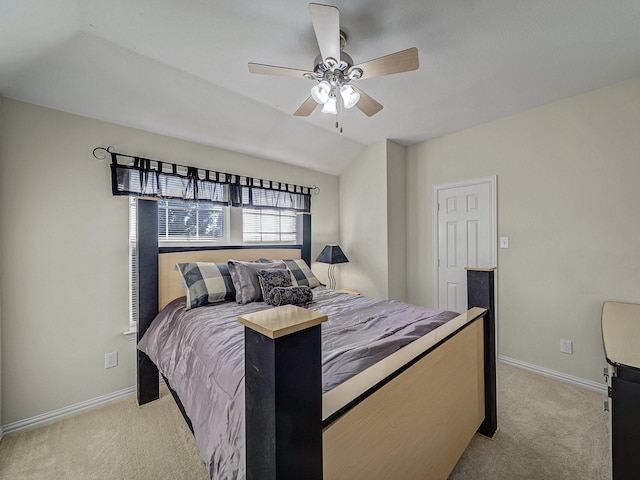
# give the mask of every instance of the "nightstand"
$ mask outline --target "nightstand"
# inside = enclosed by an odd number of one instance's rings
[[[340,291],[344,293],[356,295],[360,295],[360,292],[346,289],[341,289]]]

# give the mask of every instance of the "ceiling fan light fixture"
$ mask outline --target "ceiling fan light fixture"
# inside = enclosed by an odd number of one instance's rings
[[[414,47],[410,48],[354,65],[353,59],[344,51],[347,41],[347,35],[340,28],[339,9],[333,6],[310,3],[309,8],[314,31],[320,52],[313,61],[313,69],[308,71],[284,67],[254,63],[248,64],[250,73],[307,79],[314,82],[311,94],[293,114],[297,117],[307,117],[315,110],[318,104],[323,105],[322,112],[341,115],[343,108],[351,108],[357,105],[359,110],[370,117],[382,110],[383,106],[357,87],[348,87],[349,82],[416,70],[419,68],[418,49]],[[336,121],[336,128],[340,125]]]
[[[360,94],[356,91],[349,85],[344,85],[340,87],[340,93],[342,97],[344,107],[348,109],[356,105],[360,99]]]
[[[322,81],[312,87],[311,91],[311,95],[315,101],[319,104],[326,104],[330,97],[331,86],[329,82],[323,79]]]
[[[326,113],[337,114],[337,100],[335,96],[330,96],[326,102],[321,110],[321,112]]]

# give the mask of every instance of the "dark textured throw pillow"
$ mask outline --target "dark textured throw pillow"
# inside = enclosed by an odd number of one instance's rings
[[[180,271],[187,300],[186,309],[194,308],[217,302],[234,300],[236,293],[227,264],[221,263],[192,262],[176,264],[176,270]]]
[[[263,300],[262,293],[257,273],[258,270],[278,268],[286,269],[286,265],[281,261],[265,263],[263,262],[246,262],[233,260],[229,260],[227,263],[229,270],[236,292],[236,299],[237,303],[242,304]]]
[[[307,286],[294,286],[290,287],[274,287],[269,294],[269,299],[268,303],[274,306],[290,305],[303,306],[309,304],[313,299],[313,291]]]
[[[266,303],[269,303],[269,295],[272,289],[276,287],[292,287],[290,271],[286,269],[265,269],[256,271],[257,272],[263,298]]]

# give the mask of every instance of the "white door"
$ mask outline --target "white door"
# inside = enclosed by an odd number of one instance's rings
[[[434,187],[435,213],[435,256],[436,296],[438,308],[459,312],[467,311],[467,302],[466,267],[496,267],[496,210],[495,177],[481,179],[457,184]]]

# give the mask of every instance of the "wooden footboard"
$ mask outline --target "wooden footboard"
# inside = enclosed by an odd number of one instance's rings
[[[268,311],[271,318],[278,318],[277,332],[264,337],[262,341],[245,344],[246,392],[247,479],[294,480],[304,470],[306,479],[446,479],[471,439],[485,419],[485,365],[484,324],[488,310],[473,308],[323,395],[324,422],[316,409],[299,409],[298,404],[308,404],[306,397],[318,395],[320,376],[315,389],[290,389],[302,375],[307,382],[317,369],[306,369],[315,362],[320,362],[320,353],[313,347],[320,339],[304,334],[305,330],[295,315],[279,315],[276,309]],[[265,334],[259,324],[263,319],[263,311],[240,318],[247,330]],[[293,344],[299,353],[287,364],[282,362],[281,352],[288,352]],[[273,380],[267,385],[263,384],[264,372],[276,365],[283,370],[267,376]],[[293,396],[298,400],[285,407],[276,398],[289,399]],[[253,371],[263,372],[255,377],[262,385],[251,386]],[[256,415],[256,406],[271,405]],[[296,425],[305,425],[305,432],[296,432]],[[322,433],[321,446],[313,439]],[[258,364],[248,358],[261,358]],[[317,351],[311,357],[305,352]],[[282,438],[277,432],[286,432]],[[261,448],[250,447],[260,444]]]
[[[322,396],[322,415],[315,401],[321,382],[318,366],[320,361],[319,343],[320,330],[316,323],[314,336],[305,329],[302,319],[314,313],[302,315],[300,320],[286,311],[280,316],[275,308],[266,315],[278,321],[267,335],[260,325],[266,314],[258,312],[239,319],[254,340],[245,343],[246,427],[247,480],[342,479],[446,479],[476,432],[492,437],[497,429],[496,417],[494,320],[493,309],[493,269],[487,269],[468,275],[470,297],[477,306],[401,349]],[[264,383],[265,371],[271,371],[269,384]],[[302,389],[296,386],[303,378],[306,386]],[[261,384],[252,386],[252,376]],[[262,334],[260,342],[255,339],[255,333]]]
[[[332,480],[343,479],[445,479],[453,469],[464,450],[484,419],[483,325],[481,320],[476,320],[450,339],[443,343],[395,378],[349,410],[323,430],[323,452],[324,478]]]

